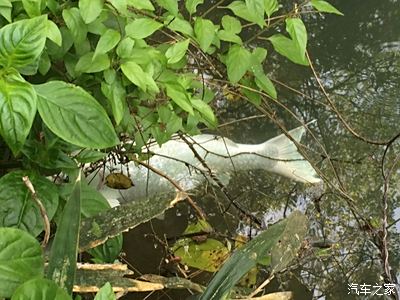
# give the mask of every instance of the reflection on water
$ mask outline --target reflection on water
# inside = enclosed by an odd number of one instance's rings
[[[384,181],[382,177],[382,163],[383,147],[369,144],[357,139],[346,130],[332,111],[327,108],[327,103],[309,69],[293,65],[280,57],[271,55],[265,67],[273,70],[272,77],[300,91],[301,95],[277,85],[281,101],[302,120],[318,119],[318,126],[313,130],[316,140],[309,136],[304,142],[317,165],[332,184],[349,194],[353,200],[350,204],[337,189],[331,187],[322,192],[313,190],[279,177],[261,172],[252,172],[238,175],[229,186],[230,192],[245,210],[263,219],[267,225],[296,208],[300,208],[310,219],[310,242],[327,241],[332,243],[329,251],[323,252],[318,248],[311,249],[296,270],[282,275],[268,287],[268,291],[291,290],[296,291],[296,299],[317,299],[360,299],[360,295],[348,295],[348,284],[383,284],[383,275],[379,240],[373,239],[381,234],[382,222],[382,202]],[[400,3],[396,0],[377,1],[371,0],[338,0],[330,1],[344,13],[346,17],[330,16],[309,16],[305,18],[310,37],[309,51],[321,80],[338,109],[356,132],[370,140],[385,141],[400,132]],[[141,272],[157,272],[163,254],[160,248],[154,249],[154,238],[143,239],[143,234],[153,232],[160,236],[177,236],[183,231],[189,216],[186,206],[180,206],[175,210],[169,211],[165,219],[152,222],[126,235],[126,249],[128,260]],[[398,164],[388,185],[389,225],[389,254],[391,267],[398,272],[400,258],[399,223],[394,223],[400,216],[400,173]],[[258,143],[278,134],[277,128],[266,119],[262,118],[221,127],[218,133],[244,143]],[[227,212],[215,200],[215,195],[211,192],[197,197],[210,215],[209,221],[221,232],[233,236],[236,229],[252,231],[250,224],[238,223],[238,213],[231,206]],[[260,113],[249,105],[241,102],[227,103],[221,109],[221,120],[229,121]],[[275,107],[277,115],[284,123],[288,129],[299,124],[280,107]],[[396,141],[388,152],[384,165],[386,171],[400,151],[400,143]],[[168,293],[172,299],[184,299],[182,294]],[[165,295],[159,294],[154,299],[170,299]],[[142,299],[143,295],[131,295],[132,299]],[[365,226],[363,218],[372,226]]]

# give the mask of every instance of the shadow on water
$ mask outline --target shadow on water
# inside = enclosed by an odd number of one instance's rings
[[[333,241],[329,251],[315,248],[302,263],[299,268],[281,275],[268,286],[268,291],[291,290],[295,292],[295,299],[361,299],[353,293],[349,295],[348,284],[383,284],[382,267],[379,250],[371,237],[379,235],[382,225],[382,198],[384,181],[381,176],[383,148],[362,141],[356,138],[345,129],[331,110],[327,109],[326,101],[309,69],[294,65],[279,57],[271,55],[265,68],[273,70],[269,75],[299,91],[302,95],[294,93],[277,84],[280,101],[303,120],[318,119],[318,124],[311,129],[331,160],[330,165],[316,141],[309,136],[304,140],[318,166],[331,182],[342,187],[353,199],[356,212],[367,220],[372,227],[362,226],[362,221],[354,217],[347,203],[335,189],[315,190],[276,176],[259,172],[240,174],[231,181],[229,189],[243,208],[271,224],[294,209],[300,209],[307,214],[310,224],[309,239],[313,241]],[[342,115],[359,134],[373,140],[387,140],[400,132],[400,2],[396,0],[389,1],[359,0],[337,0],[331,2],[346,16],[309,16],[304,19],[310,34],[309,52],[323,84]],[[139,273],[160,273],[171,276],[173,266],[164,266],[163,261],[166,254],[163,247],[164,238],[180,236],[192,216],[185,205],[181,205],[167,212],[163,220],[153,220],[126,234],[124,248],[126,259]],[[258,143],[280,133],[265,117],[220,128],[220,134],[244,143]],[[399,223],[394,223],[400,216],[400,176],[398,168],[389,184],[388,196],[389,202],[389,243],[390,265],[398,272],[400,258]],[[239,214],[231,207],[225,212],[222,206],[228,204],[219,198],[220,207],[212,194],[196,197],[209,215],[209,222],[222,234],[234,236],[240,222],[244,231],[243,221],[239,222]],[[222,122],[259,114],[254,108],[247,104],[238,101],[224,103],[221,108],[220,118]],[[146,299],[184,299],[191,294],[185,292],[167,291],[158,292]],[[283,108],[276,108],[277,115],[289,129],[299,125]],[[400,147],[397,141],[388,153],[385,167],[389,167]],[[144,299],[147,294],[132,294],[123,299]],[[203,284],[207,283],[207,277],[203,274],[196,278]]]

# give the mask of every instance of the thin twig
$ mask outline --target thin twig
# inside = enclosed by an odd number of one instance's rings
[[[39,208],[44,224],[44,231],[45,233],[44,238],[42,243],[42,247],[45,248],[49,240],[50,234],[50,224],[46,209],[38,197],[36,192],[28,176],[23,176],[22,179],[26,187],[27,187],[31,194],[34,201]]]
[[[202,210],[195,202],[186,192],[176,181],[171,178],[161,171],[153,167],[149,164],[139,160],[132,158],[131,160],[145,167],[153,172],[169,181],[177,190],[186,194],[186,199],[188,202],[193,208],[197,213],[198,217],[202,219],[206,219],[204,212]]]

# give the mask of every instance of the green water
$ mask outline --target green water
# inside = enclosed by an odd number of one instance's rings
[[[309,135],[303,142],[310,148],[306,150],[322,173],[333,186],[324,190],[310,189],[277,176],[258,172],[239,174],[229,185],[230,192],[245,210],[256,214],[258,218],[272,221],[296,208],[306,212],[310,222],[309,241],[318,241],[328,239],[335,243],[323,256],[316,247],[303,253],[306,257],[296,269],[280,276],[268,286],[268,291],[291,290],[295,291],[295,299],[362,299],[354,294],[348,294],[348,284],[383,284],[381,254],[374,241],[382,225],[382,202],[384,181],[382,177],[382,158],[384,147],[370,144],[349,133],[332,110],[327,108],[327,102],[309,68],[294,65],[281,57],[270,55],[265,66],[271,76],[298,91],[297,93],[277,84],[279,100],[302,121],[317,119],[317,125],[311,128],[314,136]],[[309,52],[316,70],[328,94],[342,116],[357,134],[368,140],[386,141],[400,132],[400,2],[395,0],[338,0],[331,2],[346,16],[308,16],[304,18],[309,34]],[[139,227],[125,236],[126,259],[141,273],[159,273],[164,253],[160,244],[150,235],[155,233],[158,237],[177,236],[184,230],[190,215],[186,206],[182,205],[167,213],[164,220],[157,220]],[[218,133],[243,143],[258,143],[281,133],[272,121],[264,117],[221,127]],[[210,223],[224,234],[234,235],[240,219],[237,211],[231,207],[225,213],[226,201],[213,195],[201,193],[196,199],[206,208]],[[396,165],[388,185],[389,225],[400,217],[400,185],[399,164]],[[259,114],[259,112],[248,104],[240,102],[225,102],[220,109],[221,123]],[[399,223],[389,228],[389,262],[395,274],[399,269]],[[289,129],[299,124],[284,108],[270,103],[278,119]],[[390,168],[400,152],[400,142],[396,141],[389,150],[384,164],[384,170]],[[168,291],[154,294],[148,299],[184,299],[189,293]],[[354,201],[349,203],[340,192],[339,188]],[[145,295],[131,295],[128,299],[143,299]],[[204,274],[195,280],[207,280]],[[365,225],[365,221],[372,225],[372,229]],[[254,40],[265,45],[266,41]],[[376,296],[370,299],[384,299]]]

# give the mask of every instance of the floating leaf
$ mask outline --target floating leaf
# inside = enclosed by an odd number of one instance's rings
[[[34,86],[38,96],[38,110],[45,124],[58,136],[72,144],[87,148],[101,149],[111,147],[117,144],[119,140],[116,134],[113,126],[105,111],[101,106],[91,95],[81,88],[61,81],[50,81],[44,84]]]
[[[44,260],[41,247],[37,240],[33,236],[26,232],[15,228],[0,228],[0,234],[1,238],[0,243],[0,297],[5,298],[10,298],[15,290],[19,285],[32,278],[43,276]]]
[[[36,278],[28,281],[18,287],[15,292],[12,296],[11,300],[29,300],[33,299],[48,300],[73,300],[63,289],[61,289],[58,285],[52,281],[47,279],[40,278]]]
[[[305,237],[301,235],[304,234],[303,225],[306,220],[305,216],[296,210],[286,219],[278,223],[271,226],[238,250],[226,261],[222,267],[216,274],[208,285],[204,293],[201,295],[200,300],[224,299],[227,297],[234,286],[247,272],[257,265],[258,262],[264,258],[266,254],[278,244],[280,239],[290,233],[292,238],[297,233],[300,241]],[[284,253],[275,252],[277,256],[274,258],[277,262],[284,258],[286,254]],[[300,226],[299,231],[293,230],[296,226]],[[295,249],[298,251],[299,247]]]

